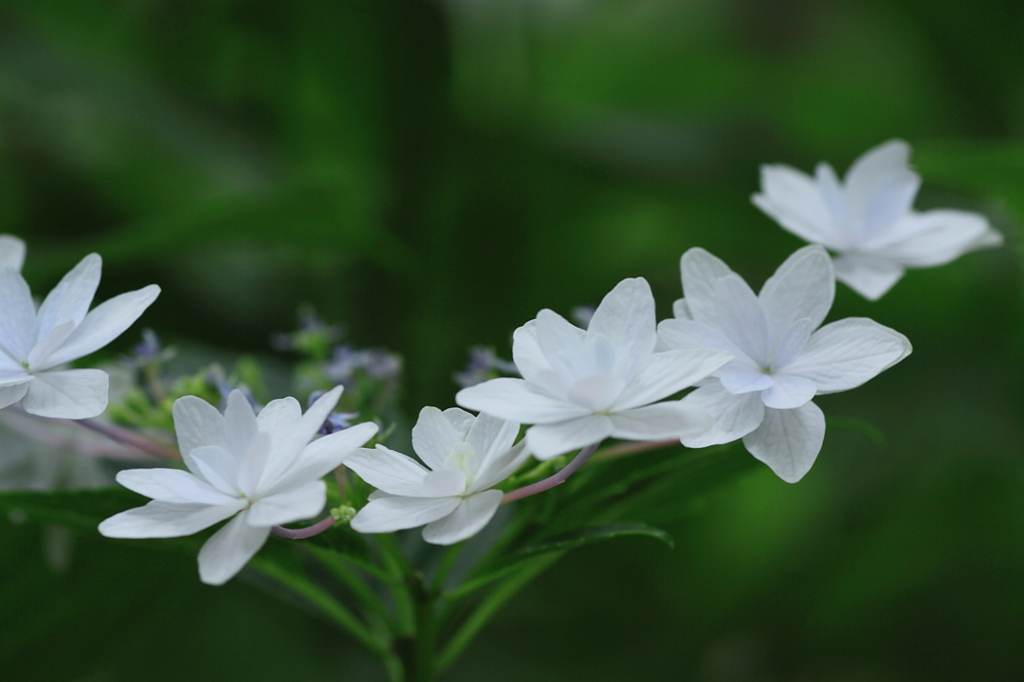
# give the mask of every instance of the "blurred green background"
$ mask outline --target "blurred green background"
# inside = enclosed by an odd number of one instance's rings
[[[407,415],[425,404],[449,406],[470,344],[491,344],[508,357],[510,332],[542,309],[594,304],[622,277],[643,275],[652,283],[662,317],[680,294],[678,256],[702,245],[758,286],[800,242],[750,205],[761,163],[784,162],[807,171],[824,159],[843,171],[860,152],[896,136],[912,142],[924,185],[916,206],[982,210],[1008,238],[1005,248],[974,253],[942,268],[912,272],[880,302],[870,304],[840,285],[831,319],[867,315],[906,334],[915,346],[911,357],[860,389],[817,401],[829,417],[865,419],[886,434],[887,447],[834,422],[816,467],[797,485],[782,484],[764,466],[693,504],[648,513],[677,539],[675,551],[638,538],[579,550],[520,593],[444,680],[694,680],[700,682],[878,682],[1024,679],[1024,472],[1022,410],[1024,327],[1018,233],[1024,213],[1024,3],[1014,0],[965,3],[958,0],[310,0],[5,0],[0,6],[0,228],[29,242],[26,276],[39,293],[90,250],[106,262],[99,298],[157,281],[164,293],[142,320],[171,343],[201,345],[223,354],[268,353],[271,332],[292,329],[300,302],[347,326],[350,342],[393,349],[405,357]],[[56,574],[44,560],[40,528],[1,523],[0,528],[0,675],[5,680],[383,680],[375,662],[319,619],[240,579],[221,589],[199,585],[192,559],[78,536],[68,570]],[[114,346],[123,351],[139,338],[136,327]]]

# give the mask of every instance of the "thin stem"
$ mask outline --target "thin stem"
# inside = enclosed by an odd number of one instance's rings
[[[305,539],[319,534],[331,528],[335,523],[335,519],[329,515],[317,523],[310,526],[298,529],[288,529],[276,524],[270,530],[274,534],[288,539],[297,540]]]
[[[583,448],[571,462],[558,472],[547,478],[530,485],[505,493],[501,503],[504,504],[543,492],[559,485],[566,480],[589,460],[601,442],[597,442]]]
[[[444,583],[451,568],[462,549],[465,543],[459,543],[448,547],[443,556],[435,571],[431,585],[431,595],[438,595],[443,591]]]
[[[81,427],[103,435],[112,440],[152,455],[167,459],[181,460],[181,455],[177,450],[154,442],[130,430],[110,424],[106,424],[90,419],[74,420],[60,419],[56,421]]]
[[[594,460],[603,460],[671,446],[680,444],[679,438],[662,440],[626,443],[610,447],[602,450],[595,455]]]

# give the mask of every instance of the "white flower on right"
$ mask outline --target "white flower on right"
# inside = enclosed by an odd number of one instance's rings
[[[1002,245],[1002,235],[991,227],[984,216],[977,213],[946,209],[917,212],[911,208],[922,180],[909,166],[910,146],[904,141],[892,140],[870,150],[857,159],[841,182],[830,164],[818,164],[813,178],[786,165],[764,165],[761,169],[761,193],[752,196],[753,203],[792,233],[812,243],[821,244],[838,254],[834,262],[836,278],[870,300],[877,300],[901,278],[906,268],[923,268],[945,264],[974,249]]]
[[[379,490],[370,495],[370,501],[351,521],[352,528],[363,533],[383,533],[425,525],[422,535],[428,543],[450,545],[475,535],[490,521],[501,502],[504,493],[491,489],[517,470],[529,456],[524,440],[513,446],[520,425],[484,414],[476,417],[458,408],[451,408],[443,412],[434,407],[424,407],[412,431],[413,447],[427,468],[407,456],[380,445],[374,450],[362,448],[345,462],[346,466]]]
[[[664,346],[677,349],[718,348],[730,351],[736,358],[681,402],[708,410],[716,420],[708,432],[681,440],[687,447],[703,447],[742,439],[747,450],[787,482],[799,481],[811,467],[821,447],[825,430],[824,414],[811,400],[816,395],[844,391],[860,385],[909,355],[912,347],[904,335],[866,318],[848,318],[820,327],[832,304],[835,286],[831,260],[823,247],[815,245],[800,248],[783,263],[757,294],[722,261],[699,247],[688,250],[681,259],[684,298],[675,303],[675,318],[663,321],[657,330]]]
[[[90,311],[90,306],[100,281],[102,260],[98,254],[87,255],[52,290],[37,309],[28,285],[19,272],[25,253],[24,243],[20,239],[0,234],[0,409],[20,400],[26,412],[42,417],[79,419],[95,417],[105,410],[108,399],[108,375],[99,369],[64,369],[63,365],[99,350],[121,334],[151,305],[160,292],[160,287],[153,285],[112,298]]]

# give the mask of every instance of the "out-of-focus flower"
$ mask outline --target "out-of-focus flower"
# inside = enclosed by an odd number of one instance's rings
[[[425,525],[422,538],[433,544],[450,545],[476,534],[490,521],[501,501],[503,492],[491,489],[517,470],[529,456],[524,440],[513,446],[520,425],[483,414],[476,417],[456,407],[443,411],[433,407],[424,407],[412,432],[414,450],[426,467],[407,456],[380,445],[374,450],[362,448],[346,461],[346,466],[379,490],[371,495],[370,501],[351,521],[352,528],[362,533],[382,533]]]
[[[811,400],[815,395],[844,391],[860,385],[909,355],[912,347],[904,335],[866,318],[848,318],[820,327],[831,306],[835,287],[831,260],[823,247],[814,245],[802,248],[789,257],[756,295],[741,277],[732,272],[725,263],[699,247],[688,250],[681,259],[682,280],[685,298],[675,302],[676,319],[664,320],[657,329],[666,348],[719,348],[731,352],[736,358],[713,374],[713,378],[685,397],[683,403],[708,410],[716,420],[708,431],[681,439],[690,448],[730,442],[742,437],[747,450],[787,482],[797,482],[810,469],[821,447],[826,427],[822,412]]]
[[[764,165],[761,170],[762,192],[751,197],[754,203],[787,230],[810,242],[820,244],[835,252],[835,277],[868,299],[877,300],[901,278],[906,268],[924,268],[948,263],[968,251],[1002,244],[1002,235],[991,227],[985,217],[977,213],[946,209],[917,212],[911,208],[922,180],[909,166],[910,146],[903,141],[893,140],[868,151],[855,161],[841,182],[830,164],[818,164],[813,178],[786,165]]]
[[[541,310],[536,319],[515,330],[512,356],[524,379],[499,378],[459,391],[455,399],[459,405],[510,420],[533,424],[526,434],[527,446],[539,459],[547,459],[611,437],[633,440],[649,440],[694,437],[706,430],[711,423],[705,410],[677,401],[656,402],[695,384],[731,361],[734,356],[728,351],[706,348],[670,350],[656,353],[655,303],[649,285],[643,278],[624,279],[606,296],[596,310],[587,330],[579,329],[551,310]]]
[[[477,346],[470,349],[470,361],[462,371],[453,374],[453,379],[461,388],[467,388],[478,384],[501,375],[519,375],[518,370],[513,362],[498,357],[493,348],[482,346]]]
[[[376,433],[376,424],[364,423],[310,442],[338,401],[343,388],[337,387],[320,398],[304,415],[293,397],[271,401],[257,415],[241,391],[231,392],[224,416],[207,402],[190,395],[175,401],[173,412],[179,447],[188,470],[170,469],[138,469],[121,471],[116,480],[124,487],[154,499],[145,506],[123,512],[103,521],[98,528],[106,537],[129,538],[173,537],[190,535],[234,516],[203,545],[198,557],[200,579],[207,584],[222,584],[235,575],[263,545],[273,526],[309,518],[322,511],[326,500],[326,484],[320,479]]]
[[[26,412],[45,417],[80,419],[93,417],[103,412],[108,402],[108,374],[98,369],[59,369],[62,365],[92,353],[106,345],[127,329],[157,297],[161,289],[154,285],[117,296],[89,311],[101,274],[101,257],[90,253],[63,278],[37,309],[28,286],[15,266],[0,267],[0,408],[21,401]],[[14,249],[14,253],[0,253],[0,263],[19,264],[23,256],[23,247],[17,239],[0,240],[0,248]]]
[[[374,349],[357,349],[347,345],[334,347],[331,360],[324,366],[324,375],[330,380],[348,386],[354,379],[358,372],[362,372],[374,380],[383,381],[393,380],[399,376],[402,368],[402,360],[400,356],[384,350]]]

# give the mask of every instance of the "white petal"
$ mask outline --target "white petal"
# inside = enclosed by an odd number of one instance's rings
[[[308,446],[336,405],[344,387],[338,386],[322,395],[297,422],[285,431],[277,427],[271,434],[273,448],[261,479],[260,486],[270,486],[277,485],[286,472],[292,468],[303,449]],[[284,426],[283,422],[279,424],[280,428]]]
[[[180,452],[185,456],[196,448],[208,445],[216,445],[224,449],[228,448],[223,416],[214,406],[195,396],[185,396],[175,401],[172,410],[176,436]]]
[[[78,369],[61,371],[39,372],[35,377],[22,401],[22,405],[27,412],[39,416],[55,418],[80,419],[95,417],[103,412],[107,404],[108,376],[105,372],[95,369]]]
[[[710,413],[693,403],[685,404],[680,401],[668,401],[608,415],[613,425],[612,437],[623,439],[644,441],[674,438],[681,439],[699,436],[710,428],[714,421]]]
[[[412,430],[412,439],[413,449],[420,458],[430,469],[436,470],[444,468],[444,462],[451,452],[456,443],[463,441],[463,434],[458,433],[442,411],[435,407],[426,406],[422,408],[416,423]]]
[[[844,180],[846,195],[851,217],[859,218],[864,216],[874,194],[879,185],[908,171],[909,165],[910,146],[906,142],[899,140],[891,140],[867,151],[854,162],[847,172]]]
[[[695,247],[686,251],[681,258],[680,264],[683,289],[687,307],[694,320],[713,325],[717,324],[717,315],[715,308],[714,292],[717,280],[733,273],[723,261],[701,248]]]
[[[727,350],[736,354],[737,348],[717,327],[691,320],[674,318],[663,320],[658,326],[658,333],[667,348],[676,349],[713,348]]]
[[[513,361],[523,378],[532,383],[543,384],[545,378],[553,374],[553,369],[541,350],[537,340],[536,320],[531,320],[524,325],[516,329],[513,335],[513,344],[512,349]],[[578,328],[576,332],[581,345],[585,337],[585,331]]]
[[[351,527],[361,533],[381,533],[417,527],[437,520],[451,513],[461,503],[462,497],[426,498],[391,496],[380,496],[371,501],[357,513],[351,522]]]
[[[0,386],[0,409],[4,408],[17,402],[22,399],[28,390],[28,385],[34,378],[30,376],[28,377],[21,377],[20,383],[5,383]]]
[[[263,407],[256,416],[256,425],[259,430],[270,435],[272,446],[277,449],[283,447],[286,443],[276,443],[288,435],[298,424],[301,419],[302,413],[301,406],[295,398],[287,397],[273,400]]]
[[[476,420],[476,416],[458,407],[446,408],[442,413],[452,426],[459,435],[461,441],[465,439]]]
[[[341,431],[315,440],[304,448],[293,463],[277,480],[272,482],[265,478],[261,482],[261,488],[266,494],[299,484],[305,481],[321,478],[338,467],[360,447],[372,438],[378,431],[377,424],[367,422],[351,426]]]
[[[238,484],[239,472],[239,460],[227,450],[222,447],[214,445],[196,447],[188,453],[183,453],[183,459],[186,465],[194,475],[221,491],[233,497],[239,497],[242,492]]]
[[[525,439],[508,450],[497,455],[480,466],[475,478],[466,492],[475,493],[492,487],[503,481],[517,471],[531,454],[527,448]]]
[[[862,255],[844,255],[834,258],[834,269],[836,278],[869,300],[877,300],[889,290],[904,274],[904,268],[894,260]]]
[[[717,280],[715,292],[716,309],[719,327],[728,338],[747,356],[759,365],[764,363],[767,359],[769,340],[768,324],[760,301],[743,279],[736,274]]]
[[[864,383],[908,355],[913,350],[906,336],[866,318],[847,318],[827,325],[813,334],[800,357],[784,371],[810,379],[816,384],[818,393],[828,393],[848,390]]]
[[[681,403],[706,410],[715,421],[709,429],[702,434],[681,439],[686,447],[697,448],[731,442],[748,434],[761,424],[766,410],[758,392],[741,395],[733,395],[726,390],[717,382],[699,388],[682,399]]]
[[[870,199],[864,213],[862,221],[862,241],[866,242],[886,233],[901,219],[911,213],[913,202],[921,183],[920,177],[912,171],[905,170],[895,174],[888,180],[877,187]]]
[[[693,317],[685,298],[680,298],[673,302],[673,315],[675,318],[687,320],[692,320]]]
[[[13,361],[19,364],[27,360],[28,355],[35,342],[37,327],[36,310],[29,287],[18,271],[8,268],[0,268],[0,299],[3,303],[3,309],[0,315],[0,352],[6,353]]]
[[[473,447],[476,452],[476,456],[471,463],[471,467],[469,472],[474,480],[479,472],[491,468],[492,462],[509,451],[512,447],[519,433],[520,423],[503,420],[487,414],[481,414],[475,421],[466,436],[466,442]]]
[[[93,253],[86,256],[70,271],[64,276],[58,284],[47,296],[39,308],[38,315],[39,323],[36,340],[40,339],[49,333],[55,326],[66,321],[72,321],[77,327],[85,318],[100,281],[102,260],[98,254]]]
[[[241,457],[235,456],[237,461],[237,476],[236,480],[239,488],[247,498],[252,499],[269,492],[261,487],[262,478],[272,457],[270,436],[266,432],[257,431],[253,435]]]
[[[895,226],[893,242],[873,248],[871,253],[878,257],[894,260],[907,267],[928,267],[945,264],[973,249],[999,245],[1002,241],[1001,235],[993,229],[986,218],[982,214],[951,210],[935,210],[908,216]]]
[[[354,471],[367,483],[390,494],[419,497],[423,497],[424,479],[430,471],[409,457],[380,445],[373,450],[364,448],[356,451],[345,462],[346,467]]]
[[[605,412],[615,404],[625,388],[625,382],[617,374],[602,373],[584,377],[574,382],[570,389],[567,398],[572,402],[585,408],[590,412]]]
[[[253,526],[272,526],[314,517],[322,510],[326,502],[326,484],[321,480],[312,480],[303,485],[286,489],[276,493],[263,496],[253,502],[249,512],[248,523]]]
[[[224,416],[225,432],[228,444],[228,451],[240,459],[246,452],[253,437],[257,431],[256,415],[252,406],[241,390],[235,389],[229,394]]]
[[[48,361],[48,366],[56,366],[86,356],[107,345],[131,326],[154,301],[160,293],[160,288],[156,285],[150,285],[141,289],[116,296],[104,302],[88,313],[61,347],[51,355]]]
[[[212,585],[220,585],[236,575],[264,544],[270,533],[270,527],[254,527],[247,522],[248,511],[243,511],[209,538],[200,550],[198,557],[199,572],[202,582]]]
[[[835,289],[835,280],[831,259],[823,247],[816,245],[801,248],[788,257],[761,289],[759,296],[771,333],[772,340],[776,343],[794,322],[802,318],[810,318],[812,329],[816,329],[824,320],[832,305]]]
[[[98,531],[106,537],[131,539],[180,537],[191,535],[231,516],[248,505],[243,499],[234,503],[222,505],[190,504],[179,504],[160,501],[151,501],[145,506],[128,510],[115,515],[99,523]]]
[[[656,335],[655,302],[648,282],[643,277],[623,279],[604,297],[596,309],[587,329],[587,336],[602,335],[610,341],[618,360],[617,371],[626,379],[632,378],[653,351],[657,340]]]
[[[614,428],[611,420],[606,415],[588,415],[555,424],[539,424],[531,427],[526,434],[527,447],[533,452],[537,459],[544,460],[599,442],[611,435]]]
[[[761,392],[761,397],[766,407],[777,409],[791,409],[799,407],[810,401],[814,396],[817,388],[815,382],[801,376],[791,374],[779,373],[771,376],[773,386]]]
[[[179,504],[234,505],[238,499],[219,490],[191,473],[176,469],[153,468],[124,470],[118,472],[116,479],[119,484],[128,489],[156,500]]]
[[[590,411],[583,407],[542,394],[525,380],[512,378],[496,378],[459,391],[456,395],[456,403],[465,408],[488,413],[504,419],[521,423],[546,423],[559,422],[588,414]]]
[[[788,231],[809,242],[835,246],[844,238],[836,233],[832,214],[826,203],[826,197],[819,184],[809,176],[789,166],[779,164],[761,166],[761,193],[751,197],[753,203]]]
[[[501,491],[489,490],[462,499],[460,504],[448,515],[428,524],[421,533],[426,542],[437,545],[451,545],[475,535],[489,523],[501,502],[503,495]]]
[[[802,352],[815,328],[814,323],[808,318],[800,318],[792,323],[782,335],[773,354],[774,360],[772,367],[777,370],[786,367],[797,359]]]
[[[766,409],[764,419],[760,426],[742,439],[745,447],[754,457],[768,465],[782,480],[791,483],[799,481],[812,466],[821,448],[825,431],[825,420],[822,412],[812,401],[798,408],[785,410]]]
[[[0,267],[5,267],[20,271],[23,265],[26,249],[24,241],[17,237],[8,234],[4,234],[0,236]]]
[[[771,377],[759,368],[755,368],[736,362],[719,372],[716,376],[726,390],[730,393],[737,395],[766,390],[774,385]]]
[[[537,343],[546,360],[557,375],[574,377],[583,372],[583,348],[586,335],[581,337],[579,329],[551,310],[545,309],[539,312],[535,322]]]
[[[433,497],[435,498],[462,495],[466,490],[467,477],[463,471],[454,469],[441,469],[441,470],[429,472],[424,478],[421,497]]]
[[[726,351],[707,348],[671,350],[653,354],[647,364],[622,393],[614,408],[616,412],[648,404],[672,395],[696,383],[727,365],[734,359],[734,355]]]
[[[57,325],[32,348],[28,356],[28,364],[32,371],[45,370],[58,364],[49,361],[49,357],[60,347],[73,332],[75,328],[75,323],[69,320]]]

